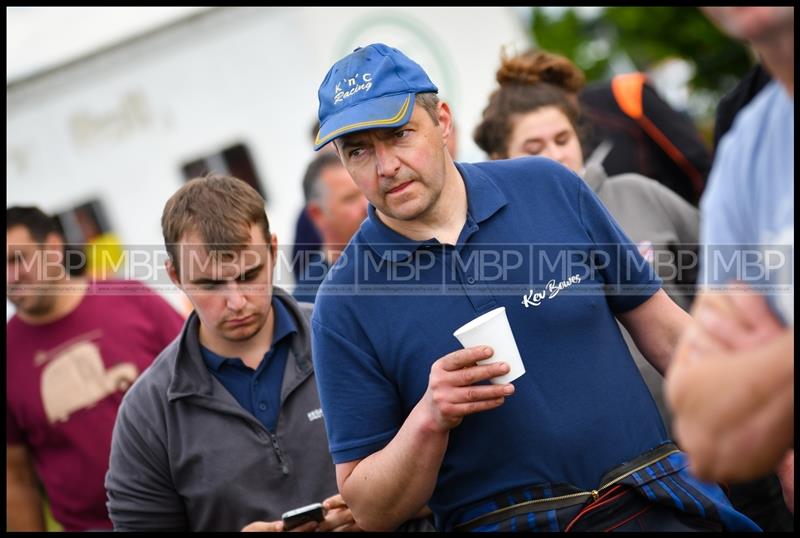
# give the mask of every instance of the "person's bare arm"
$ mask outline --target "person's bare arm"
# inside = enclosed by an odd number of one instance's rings
[[[674,431],[679,442],[689,456],[693,471],[702,478],[713,480],[744,480],[757,477],[773,469],[791,445],[793,434],[793,327],[783,327],[771,311],[763,297],[748,290],[746,286],[734,285],[721,292],[705,291],[698,297],[692,310],[694,321],[681,340],[666,380],[666,395],[675,415]]]
[[[763,347],[737,352],[707,353],[700,361],[686,354],[676,357],[666,377],[666,395],[674,414],[673,430],[681,447],[688,455],[692,471],[700,478],[718,481],[740,481],[754,479],[774,470],[793,442],[793,405],[794,399],[793,366],[793,331],[787,331],[779,337]]]
[[[43,509],[43,501],[39,486],[38,480],[29,451],[24,445],[7,445],[7,531],[46,531]]]
[[[351,510],[359,526],[365,530],[392,530],[417,514],[425,506],[433,492],[439,471],[448,443],[450,430],[458,426],[465,416],[499,407],[514,390],[513,385],[474,385],[474,383],[507,373],[510,367],[503,362],[486,365],[475,365],[476,361],[491,357],[491,349],[480,346],[456,351],[437,360],[432,366],[427,391],[411,412],[392,441],[381,450],[363,459],[336,465],[338,488]]]
[[[637,307],[629,311],[618,315],[619,320],[629,332],[639,350],[642,354],[658,372],[664,375],[682,334],[690,325],[691,317],[673,301],[662,289],[657,292],[646,301]]]

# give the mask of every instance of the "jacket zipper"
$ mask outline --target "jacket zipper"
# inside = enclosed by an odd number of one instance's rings
[[[639,471],[647,467],[652,464],[680,451],[679,449],[675,449],[665,454],[661,455],[650,461],[646,462],[601,486],[597,490],[593,490],[594,501],[598,498],[594,494],[599,492],[613,485],[634,473]]]
[[[281,469],[284,475],[289,475],[289,467],[283,456],[283,453],[278,442],[277,435],[270,433],[269,435],[274,451],[279,462],[281,466]]]

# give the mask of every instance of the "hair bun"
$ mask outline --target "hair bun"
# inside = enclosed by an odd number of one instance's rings
[[[567,58],[563,56],[543,51],[530,51],[511,57],[501,54],[501,65],[496,74],[496,78],[499,84],[525,84],[548,83],[558,86],[569,92],[576,93],[582,89],[585,83],[585,78],[581,70]]]

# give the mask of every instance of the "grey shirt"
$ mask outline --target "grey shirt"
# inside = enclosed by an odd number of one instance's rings
[[[281,408],[276,432],[270,432],[251,414],[244,410],[233,397],[209,372],[201,356],[198,338],[199,320],[195,313],[189,317],[180,336],[168,346],[134,384],[123,399],[113,433],[109,470],[106,476],[107,506],[115,530],[151,530],[238,531],[252,521],[277,521],[283,512],[308,504],[321,501],[337,492],[334,465],[328,451],[327,438],[312,367],[309,325],[311,305],[299,304],[278,287],[272,292],[287,308],[295,319],[299,331],[292,336],[281,391]]]
[[[608,177],[601,165],[587,163],[583,178],[597,195],[630,239],[637,244],[646,259],[651,259],[664,283],[664,289],[677,304],[687,311],[690,306],[698,273],[697,259],[699,234],[699,210],[672,191],[658,182],[637,174],[624,174]],[[647,255],[648,244],[653,246],[653,252]]]

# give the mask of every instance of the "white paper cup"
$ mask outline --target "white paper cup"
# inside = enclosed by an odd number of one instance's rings
[[[525,369],[506,315],[505,307],[499,307],[469,322],[456,330],[453,334],[465,348],[481,345],[489,345],[494,351],[492,357],[477,362],[480,364],[489,364],[499,362],[505,362],[509,364],[510,370],[507,374],[495,377],[490,380],[493,384],[502,384],[509,383],[525,373]]]

